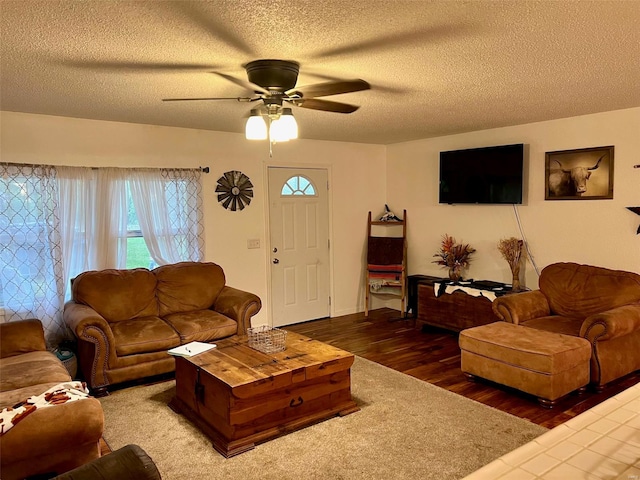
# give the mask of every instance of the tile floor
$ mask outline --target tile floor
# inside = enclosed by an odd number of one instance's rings
[[[568,421],[550,430],[534,440],[511,452],[467,476],[464,480],[632,480],[640,480],[640,384],[637,384]]]

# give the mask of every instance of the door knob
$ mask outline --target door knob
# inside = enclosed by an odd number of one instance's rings
[[[273,253],[277,253],[278,250],[277,247],[274,247],[273,249]]]
[[[273,260],[273,264],[277,264],[279,263],[279,259],[275,258]]]

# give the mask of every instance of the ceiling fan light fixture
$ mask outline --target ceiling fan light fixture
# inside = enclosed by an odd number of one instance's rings
[[[290,140],[289,133],[286,128],[287,127],[286,123],[282,121],[280,117],[271,120],[269,130],[269,137],[271,142],[285,142]]]
[[[297,123],[295,119],[291,108],[283,108],[282,113],[279,120],[281,122],[282,128],[286,133],[289,139],[298,139],[298,127]]]
[[[256,109],[252,109],[246,123],[245,129],[245,133],[246,139],[251,140],[264,140],[268,138],[267,125],[263,117],[260,112]]]

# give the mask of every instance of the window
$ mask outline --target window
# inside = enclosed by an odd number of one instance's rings
[[[285,183],[282,188],[281,192],[281,196],[316,196],[316,192],[314,187],[310,180],[305,177],[300,175],[296,175],[289,178]]]
[[[126,268],[130,269],[142,267],[152,269],[159,265],[153,260],[143,237],[138,218],[134,205],[129,182],[127,182],[127,237],[126,260]]]
[[[0,163],[0,301],[0,309],[6,321],[39,317],[45,329],[45,338],[49,346],[56,346],[68,333],[61,314],[65,300],[69,298],[70,280],[84,271],[111,268],[153,268],[160,264],[202,260],[204,253],[201,172],[195,169],[134,169],[73,167]]]

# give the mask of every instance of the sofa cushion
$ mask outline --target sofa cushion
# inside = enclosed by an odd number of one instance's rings
[[[69,374],[64,366],[53,353],[46,351],[36,351],[0,359],[0,408],[11,406],[20,401],[24,400],[30,396],[40,394],[55,384],[72,380]]]
[[[163,318],[170,314],[200,310],[205,310],[212,306],[225,284],[225,276],[221,267],[213,263],[187,262],[182,262],[175,264],[162,266],[152,270],[157,280],[157,295],[159,307],[159,316]]]
[[[182,343],[187,343],[193,341],[207,342],[230,336],[236,334],[238,325],[235,321],[217,312],[210,310],[199,310],[190,312],[176,313],[171,315],[167,315],[164,319],[169,324],[179,333]]]
[[[0,392],[37,384],[54,382],[58,383],[71,380],[69,373],[64,366],[57,358],[54,354],[48,351],[36,351],[14,356],[0,359]]]
[[[541,330],[568,335],[580,337],[580,330],[584,319],[580,318],[574,318],[557,315],[552,315],[550,316],[538,317],[527,321],[521,322],[520,325]]]
[[[156,294],[156,276],[147,269],[139,268],[140,269],[122,270],[110,269],[98,271],[88,271],[77,276],[72,282],[72,298],[77,303],[88,305],[109,322],[116,322],[139,317],[158,316],[158,308]]]
[[[115,339],[116,352],[118,356],[122,356],[143,353],[167,350],[180,344],[180,338],[176,332],[171,326],[161,319],[155,316],[151,317],[136,318],[122,321],[111,324],[111,328]]]
[[[572,263],[557,263],[544,267],[539,280],[540,289],[547,298],[553,313],[568,317],[583,318],[624,305],[640,301],[640,275],[630,272],[609,269]]]

